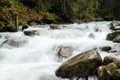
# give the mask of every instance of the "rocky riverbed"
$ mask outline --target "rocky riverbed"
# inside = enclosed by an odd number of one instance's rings
[[[119,35],[120,37],[119,27],[119,23],[117,22],[89,22],[91,23],[76,24],[48,25],[42,25],[30,26],[23,30],[21,26],[20,31],[13,33],[0,33],[0,80],[70,80],[68,79],[75,80],[119,80],[120,78],[120,46],[119,41],[120,43]],[[114,27],[114,29],[112,28],[110,27]],[[117,30],[116,28],[117,25]]]

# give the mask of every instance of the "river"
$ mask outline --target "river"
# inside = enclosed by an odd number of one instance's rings
[[[48,25],[39,25],[30,27],[26,30],[37,30],[39,31],[39,35],[34,36],[30,37],[31,36],[25,36],[23,32],[19,31],[14,33],[7,33],[9,32],[4,33],[0,33],[0,44],[6,40],[7,39],[14,39],[18,41],[20,45],[19,47],[11,46],[7,44],[3,44],[0,48],[0,80],[69,80],[56,77],[55,74],[56,69],[65,61],[78,54],[84,51],[103,46],[113,46],[117,44],[110,41],[106,41],[106,35],[111,31],[109,28],[109,26],[110,22],[89,22],[91,23],[75,24],[67,24],[59,25],[59,29],[53,29],[55,30],[50,29]],[[56,55],[58,50],[59,45],[60,46],[68,46],[72,47],[73,51],[73,55],[68,58],[60,58]],[[99,52],[103,59],[106,55],[113,55],[113,53],[109,53],[105,52],[99,50]],[[97,80],[97,77],[89,77],[89,80]],[[78,80],[84,80],[82,78]]]

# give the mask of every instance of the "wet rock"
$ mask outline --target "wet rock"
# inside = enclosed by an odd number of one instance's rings
[[[106,40],[110,40],[111,41],[115,39],[116,37],[120,36],[120,31],[116,31],[116,32],[109,33],[107,36]]]
[[[110,29],[113,30],[120,30],[120,21],[112,21],[110,24]]]
[[[107,51],[107,52],[111,50],[112,48],[109,46],[104,46],[100,48],[102,51]]]
[[[119,80],[120,78],[120,69],[116,69],[113,73],[112,76],[113,74],[114,80]]]
[[[102,60],[101,57],[97,51],[93,50],[89,50],[89,51],[84,52],[72,58],[61,65],[56,71],[56,75],[64,78],[80,77],[86,77],[90,75],[94,74],[94,70],[100,65],[101,65]]]
[[[114,39],[113,38],[113,42],[120,43],[120,35]]]
[[[50,28],[53,29],[59,29],[59,26],[56,24],[50,24]]]
[[[105,65],[111,63],[115,63],[119,68],[120,66],[120,59],[118,58],[112,57],[110,56],[106,56],[103,61],[103,65],[104,63]]]
[[[39,31],[35,30],[27,30],[29,31],[24,31],[24,33],[26,36],[30,36],[39,35]]]
[[[97,70],[98,72],[98,76],[99,80],[114,80],[114,79],[113,75],[112,75],[115,70],[119,68],[118,67],[117,65],[113,63],[110,63],[104,66],[100,66]]]
[[[25,25],[23,26],[22,27],[22,31],[28,28],[30,26]]]
[[[115,30],[115,26],[114,28],[113,23],[110,23],[110,28],[111,30]]]
[[[2,46],[6,44],[14,47],[19,47],[26,43],[27,42],[24,38],[23,40],[17,39],[8,39],[4,41],[1,45]]]
[[[59,57],[67,58],[71,56],[73,54],[73,50],[72,47],[68,46],[60,46],[57,54]]]

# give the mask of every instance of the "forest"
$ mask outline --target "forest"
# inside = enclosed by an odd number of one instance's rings
[[[107,21],[116,20],[120,20],[120,15],[119,17],[120,12],[120,8],[119,3],[120,5],[120,0],[0,0],[0,32],[9,31],[13,32],[16,31],[16,26],[23,25],[43,24],[49,24],[53,23],[57,24],[72,23],[79,23],[91,21]]]

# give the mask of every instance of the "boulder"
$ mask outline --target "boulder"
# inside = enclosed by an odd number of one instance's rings
[[[113,73],[114,80],[119,80],[120,78],[120,69],[116,69]]]
[[[30,27],[28,25],[24,25],[23,27],[22,25],[22,31]]]
[[[104,65],[106,65],[113,62],[114,58],[114,57],[109,56],[105,56],[103,62]]]
[[[72,47],[68,46],[60,46],[58,52],[57,53],[58,57],[68,58],[69,57],[73,54],[73,50]]]
[[[112,75],[115,70],[119,68],[118,67],[117,65],[113,63],[110,63],[104,66],[100,66],[97,70],[98,72],[98,76],[99,80],[114,80],[114,79],[113,75]]]
[[[56,71],[56,76],[58,76],[64,78],[81,77],[86,77],[90,75],[94,74],[95,69],[100,65],[101,65],[102,61],[101,57],[97,51],[95,50],[90,50],[88,51],[87,51],[77,55],[69,60],[63,63]]]
[[[26,43],[26,40],[24,39],[19,40],[21,39],[6,39],[8,40],[3,41],[1,45],[2,46],[6,44],[14,47],[19,47]]]
[[[104,66],[105,65],[113,62],[114,63],[119,67],[120,67],[120,59],[118,58],[113,57],[109,56],[106,56],[103,61]]]
[[[112,48],[109,46],[104,46],[100,48],[102,51],[107,51],[107,52],[111,50]]]
[[[90,38],[95,38],[95,35],[92,33],[91,33],[87,36]]]
[[[113,42],[120,43],[120,35],[114,39],[113,38]]]
[[[27,36],[32,36],[39,35],[39,31],[35,30],[26,30],[28,31],[24,31],[24,34]]]
[[[113,30],[120,30],[120,21],[112,21],[110,24],[110,29]]]
[[[56,24],[51,24],[49,25],[51,29],[59,29],[59,26]]]
[[[116,37],[120,36],[120,31],[116,31],[116,32],[109,33],[107,36],[106,40],[110,40],[111,41],[115,39]]]

